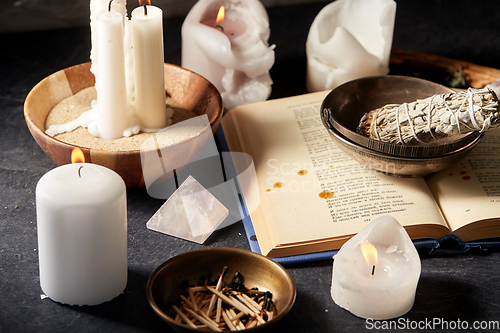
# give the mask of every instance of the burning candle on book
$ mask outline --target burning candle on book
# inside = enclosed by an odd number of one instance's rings
[[[125,288],[127,281],[127,228],[126,187],[120,176],[113,171],[101,166],[84,162],[84,154],[76,147],[72,159],[74,163],[61,166],[50,171],[41,178],[36,187],[36,201],[40,283],[43,292],[50,298],[61,303],[76,305],[93,305],[108,301],[119,295]]]
[[[403,227],[393,218],[389,216],[383,216],[373,221],[358,234],[345,243],[334,258],[331,292],[332,297],[336,304],[362,318],[383,319],[395,318],[404,314],[412,308],[414,301],[417,284],[420,276],[421,266],[418,254],[410,238]]]
[[[221,94],[226,108],[231,109],[238,105],[266,100],[270,96],[272,82],[268,72],[274,63],[274,46],[267,45],[270,32],[267,13],[261,2],[257,0],[245,0],[241,1],[229,0],[218,1],[212,0],[200,0],[193,7],[187,16],[182,27],[182,66],[203,76],[213,83]]]

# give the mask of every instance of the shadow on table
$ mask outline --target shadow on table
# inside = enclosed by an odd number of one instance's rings
[[[110,301],[99,305],[91,306],[75,306],[63,305],[78,311],[104,318],[108,320],[121,323],[127,326],[132,326],[143,329],[168,331],[168,328],[160,318],[156,316],[149,304],[146,294],[146,286],[149,275],[148,273],[132,271],[129,267],[128,276],[128,280],[126,288],[122,294]]]

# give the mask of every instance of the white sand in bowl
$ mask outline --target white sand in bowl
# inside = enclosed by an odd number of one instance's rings
[[[105,140],[95,137],[88,132],[87,128],[80,127],[72,131],[53,136],[58,140],[81,147],[111,151],[123,151],[140,150],[141,146],[146,139],[155,133],[141,133],[128,137],[124,137],[113,140]],[[91,109],[91,101],[96,99],[96,91],[94,86],[82,90],[76,94],[63,100],[56,105],[47,116],[45,124],[45,130],[51,125],[58,125],[66,123],[77,118],[83,113]],[[169,139],[167,145],[176,143],[194,135],[199,131],[199,127],[178,126],[168,130],[168,135]],[[184,108],[169,97],[166,105],[174,110],[174,114],[172,118],[173,124],[179,123],[183,121],[198,116],[192,111]]]

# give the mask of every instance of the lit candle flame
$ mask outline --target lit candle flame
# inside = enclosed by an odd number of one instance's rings
[[[71,162],[74,163],[83,163],[85,162],[85,158],[83,152],[80,148],[77,147],[73,149],[71,156]]]
[[[139,2],[139,6],[147,5],[151,5],[151,1],[149,0],[138,0]]]
[[[221,23],[224,19],[225,14],[225,10],[224,6],[221,6],[218,12],[216,20],[216,24],[217,24]]]
[[[365,242],[360,244],[360,246],[361,250],[366,262],[370,268],[370,269],[378,264],[378,255],[377,251],[375,247],[372,243],[368,242]]]

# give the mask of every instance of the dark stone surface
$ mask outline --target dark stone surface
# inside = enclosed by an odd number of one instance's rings
[[[128,190],[128,247],[129,281],[124,293],[112,301],[94,307],[70,307],[40,297],[41,290],[39,285],[35,203],[35,186],[40,177],[55,166],[33,140],[24,122],[23,102],[30,89],[47,75],[69,66],[88,61],[91,33],[86,28],[0,35],[0,183],[0,332],[168,332],[169,328],[152,312],[146,299],[145,288],[149,274],[164,261],[182,252],[203,247],[225,246],[249,249],[241,222],[217,232],[202,246],[146,230],[145,224],[162,202],[149,197],[144,189]],[[500,9],[496,0],[486,1],[399,0],[393,45],[403,49],[452,57],[491,67],[500,67]],[[417,325],[436,319],[452,322],[466,321],[471,329],[474,321],[500,321],[500,315],[500,264],[500,253],[482,255],[471,253],[462,255],[422,258],[422,273],[413,309],[397,323]],[[286,266],[297,284],[297,300],[291,312],[276,329],[281,332],[356,332],[366,330],[366,322],[337,307],[330,296],[332,260]],[[271,72],[274,82],[272,99],[305,93],[305,43],[310,23],[326,3],[274,8],[269,10],[272,33],[270,42],[276,44],[276,63]],[[180,28],[183,18],[165,20],[165,61],[180,65]]]

